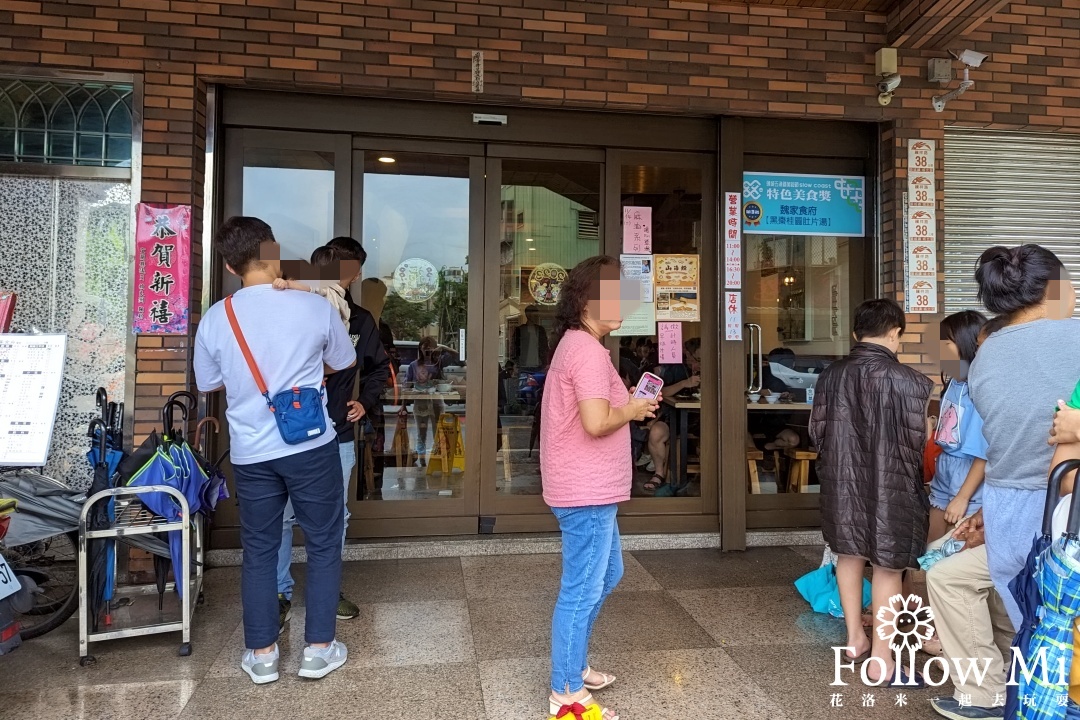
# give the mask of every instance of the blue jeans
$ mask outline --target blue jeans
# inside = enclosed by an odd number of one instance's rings
[[[277,584],[278,592],[291,601],[294,582],[291,573],[293,530],[296,520],[291,501],[286,503],[282,528],[282,541],[278,556],[277,575],[278,579]],[[352,471],[356,463],[356,457],[355,442],[350,442],[338,444],[342,472],[345,503],[344,510],[344,519],[341,542],[343,552],[348,524],[351,515],[347,506],[350,482]]]
[[[621,579],[623,571],[620,537],[616,518],[617,504],[566,508],[551,508],[559,523],[562,536],[563,567],[560,591],[553,614],[551,689],[557,693],[575,692],[583,688],[583,674],[587,666],[588,643],[596,619],[604,601]]]
[[[273,646],[279,634],[279,615],[277,599],[275,566],[281,544],[283,511],[291,497],[297,519],[305,535],[308,560],[305,637],[307,643],[328,643],[334,639],[342,569],[340,541],[343,523],[343,502],[340,458],[336,443],[329,444],[290,456],[253,464],[234,465],[235,484],[239,507],[243,553],[242,574],[242,596],[245,643],[248,650]]]

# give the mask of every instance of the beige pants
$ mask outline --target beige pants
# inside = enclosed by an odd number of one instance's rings
[[[1003,706],[1006,689],[1006,663],[1011,657],[1010,647],[1015,631],[990,576],[985,545],[969,550],[964,550],[940,561],[931,567],[926,576],[927,588],[945,658],[950,660],[950,676],[955,685],[954,700],[967,702],[976,707]],[[969,672],[968,683],[960,684],[952,657],[966,664],[968,659],[990,659],[989,669],[981,688]]]

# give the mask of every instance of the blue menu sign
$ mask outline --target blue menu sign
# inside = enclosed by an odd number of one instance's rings
[[[846,176],[803,175],[772,173],[744,173],[743,204],[743,232],[747,234],[846,236],[861,237],[865,235],[865,177]]]

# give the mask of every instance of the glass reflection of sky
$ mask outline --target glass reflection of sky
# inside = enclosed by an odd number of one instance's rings
[[[245,167],[243,173],[243,215],[258,217],[268,223],[282,249],[282,258],[308,260],[313,250],[334,238],[334,171],[289,168]]]

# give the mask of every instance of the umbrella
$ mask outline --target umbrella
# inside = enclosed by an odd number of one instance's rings
[[[215,462],[211,463],[207,458],[209,454],[209,441],[203,442],[203,428],[208,424],[213,426],[215,435],[220,432],[220,425],[217,419],[213,417],[205,417],[197,423],[193,444],[195,459],[207,476],[201,499],[201,512],[206,515],[215,510],[219,501],[230,497],[228,491],[225,477],[220,468],[225,458],[229,453],[227,448]]]
[[[1052,521],[1054,510],[1058,501],[1062,475],[1051,475],[1047,489],[1041,534],[1034,540],[1024,568],[1009,584],[1009,589],[1021,611],[1023,620],[1012,643],[1022,657],[1026,658],[1030,641],[1039,624],[1038,610],[1042,603],[1041,591],[1035,575],[1039,560],[1053,542]],[[1015,718],[1019,707],[1019,699],[1016,685],[1008,683],[1004,711],[1004,717]]]
[[[121,479],[129,486],[167,485],[183,493],[189,505],[189,512],[193,514],[201,509],[201,495],[209,478],[195,458],[193,451],[173,425],[173,407],[180,407],[186,425],[189,408],[173,396],[162,408],[163,431],[161,435],[155,432],[120,466]],[[181,519],[180,505],[167,493],[149,493],[139,496],[142,502],[152,513],[174,523]],[[174,569],[182,567],[183,558],[183,536],[181,531],[168,531],[169,555]],[[167,562],[156,556],[155,563],[159,593],[159,607],[161,604],[168,568]],[[183,595],[182,583],[177,582],[175,586],[178,594]]]
[[[1030,678],[1022,672],[1017,679],[1017,697],[1025,699],[1016,710],[1016,716],[1025,720],[1048,720],[1065,718],[1066,708],[1058,699],[1068,692],[1068,671],[1072,656],[1072,633],[1074,621],[1080,612],[1080,506],[1073,495],[1066,535],[1052,542],[1040,555],[1034,558],[1033,574],[1041,602],[1037,612],[1039,620],[1023,653],[1029,668],[1035,669]],[[1048,491],[1058,488],[1066,475],[1080,468],[1080,460],[1069,460],[1057,465],[1051,473]],[[1064,686],[1056,682],[1059,666],[1065,668]],[[1044,537],[1048,520],[1052,515],[1052,503],[1048,501],[1049,510],[1044,516]]]
[[[88,609],[94,632],[98,630],[102,607],[106,605],[106,588],[112,584],[113,578],[109,573],[108,550],[112,542],[106,539],[93,539],[89,541],[87,552],[88,574]],[[101,419],[95,419],[90,422],[88,435],[96,441],[94,450],[87,455],[92,455],[93,479],[89,492],[90,496],[111,487],[109,465],[108,433],[106,425]],[[87,514],[87,529],[92,531],[105,530],[111,527],[113,519],[111,499],[95,502]]]
[[[103,447],[99,435],[105,439],[104,461],[108,470],[107,476],[111,479],[116,473],[118,467],[124,456],[122,441],[123,404],[109,402],[106,389],[99,387],[96,393],[96,401],[100,411],[103,428],[99,425],[97,430],[91,425],[90,435],[93,439],[87,458],[92,468],[95,468],[95,481],[97,474],[97,467],[102,458],[99,448]],[[111,617],[108,612],[115,588],[115,540],[94,541],[94,544],[105,544],[105,568],[104,575],[106,580],[102,597],[106,610],[106,624],[111,624]],[[107,516],[107,525],[100,522],[90,529],[103,529],[111,526],[115,519],[115,498],[110,498],[103,502]],[[103,483],[95,482],[90,494],[111,487],[111,483]],[[92,512],[97,513],[101,510],[96,506]]]

